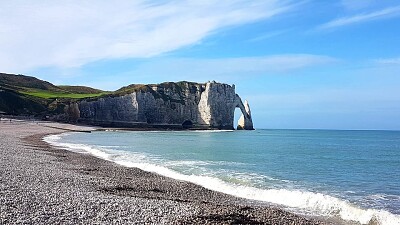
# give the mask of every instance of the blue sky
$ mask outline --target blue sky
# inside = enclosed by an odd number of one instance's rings
[[[29,1],[0,1],[0,71],[4,72],[31,75],[58,84],[85,85],[107,90],[113,90],[132,83],[155,83],[185,80],[200,82],[211,80],[235,85],[240,97],[249,101],[256,128],[310,128],[333,129],[400,129],[400,2],[393,0],[337,0],[321,1],[263,0],[257,1],[235,0],[171,1],[120,0],[116,1],[53,1],[45,0]]]

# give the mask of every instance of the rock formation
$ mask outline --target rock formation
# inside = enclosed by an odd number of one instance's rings
[[[252,123],[250,107],[247,100],[246,99],[244,104],[245,112],[247,113],[243,113],[240,118],[238,122],[237,130],[252,130],[253,128],[253,123]]]
[[[210,129],[233,129],[234,111],[237,107],[241,109],[244,119],[240,126],[241,129],[252,130],[253,126],[249,107],[247,101],[244,105],[241,99],[235,92],[235,86],[213,82],[208,82],[203,84],[188,82],[181,82],[175,83],[170,82],[154,85],[133,85],[126,87],[121,90],[121,94],[117,95],[102,97],[95,99],[85,100],[78,102],[80,117],[79,121],[95,124],[113,126],[138,127],[160,127]]]
[[[64,110],[68,117],[67,119],[69,123],[70,122],[76,123],[80,117],[79,105],[77,103],[73,102],[69,103],[71,104],[65,106]]]

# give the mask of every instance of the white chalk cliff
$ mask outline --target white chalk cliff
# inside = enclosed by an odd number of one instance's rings
[[[90,100],[85,100],[78,102],[79,110],[74,110],[80,112],[79,120],[85,122],[102,125],[135,127],[136,126],[171,126],[187,128],[210,129],[233,129],[234,112],[237,107],[241,109],[243,115],[239,124],[241,129],[252,130],[253,127],[250,110],[248,103],[243,104],[241,98],[235,92],[235,86],[213,82],[208,82],[203,84],[188,82],[179,82],[177,83],[169,82],[165,83],[152,85],[141,85],[140,88],[132,88],[132,90],[117,96],[114,95]],[[125,89],[130,90],[128,85]]]

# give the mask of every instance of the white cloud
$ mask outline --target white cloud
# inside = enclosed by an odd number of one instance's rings
[[[93,0],[81,1],[70,1],[64,0],[56,1],[44,0],[30,1],[14,0],[14,1],[0,1],[0,69],[12,72],[23,72],[34,68],[50,66],[67,67],[81,66],[89,62],[104,59],[138,57],[150,57],[178,49],[185,46],[199,43],[204,38],[222,28],[252,22],[271,17],[286,11],[293,7],[290,0],[286,1],[273,0],[265,1],[261,0],[249,2],[244,0],[166,1],[149,1],[141,0],[97,1]]]
[[[348,25],[376,20],[388,18],[389,17],[400,16],[400,6],[394,6],[396,7],[392,7],[386,8],[381,10],[368,13],[360,14],[347,17],[344,17],[336,19],[324,24],[320,25],[317,29],[329,29]]]

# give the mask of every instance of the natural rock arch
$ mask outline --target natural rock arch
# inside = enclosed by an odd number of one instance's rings
[[[239,108],[241,110],[242,114],[239,119],[237,129],[240,130],[254,130],[252,121],[250,108],[248,103],[246,99],[244,105],[241,99],[238,95],[236,95],[235,102],[235,106],[233,110],[235,110],[235,108]]]

